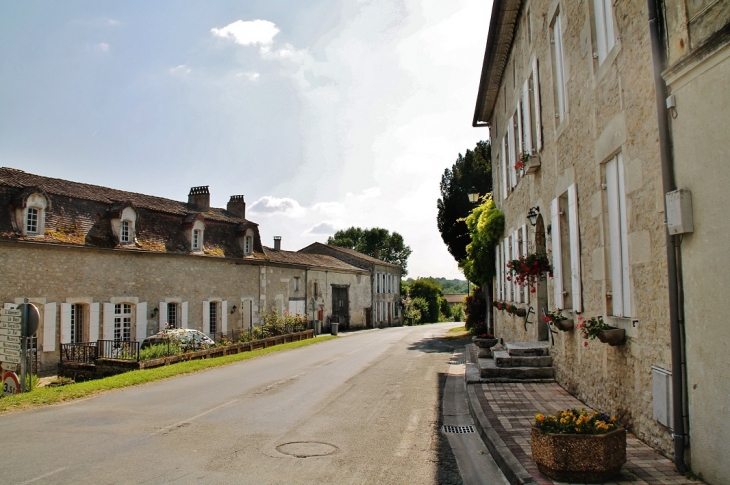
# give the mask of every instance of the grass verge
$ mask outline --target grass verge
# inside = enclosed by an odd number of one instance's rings
[[[0,414],[89,397],[103,392],[152,382],[184,374],[192,373],[212,368],[223,366],[276,352],[294,349],[337,338],[333,336],[322,336],[314,339],[310,339],[288,343],[262,349],[214,358],[188,361],[150,369],[132,371],[105,378],[57,387],[44,387],[35,389],[31,392],[7,397],[0,399]]]
[[[455,327],[448,330],[448,333],[460,333],[465,332],[467,331],[464,325],[459,327]]]

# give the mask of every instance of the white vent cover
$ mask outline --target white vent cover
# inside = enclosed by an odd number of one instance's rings
[[[671,372],[652,365],[653,397],[653,418],[661,424],[671,429],[673,428],[673,424],[672,420],[673,416],[672,397]]]

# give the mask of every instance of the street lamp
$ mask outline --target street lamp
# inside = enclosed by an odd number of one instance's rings
[[[472,187],[468,192],[468,197],[471,203],[477,203],[479,199],[479,194],[476,188],[472,186]]]
[[[536,207],[531,207],[528,212],[527,217],[533,227],[536,226],[537,220],[538,215],[539,217],[540,211],[539,207],[535,206]]]

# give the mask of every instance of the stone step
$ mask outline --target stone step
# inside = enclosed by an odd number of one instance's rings
[[[549,356],[550,352],[550,347],[549,342],[545,341],[546,342],[509,342],[505,343],[505,347],[510,356]]]
[[[554,369],[551,367],[497,367],[493,360],[489,359],[479,359],[480,376],[483,378],[495,378],[514,379],[518,380],[523,379],[542,379],[554,377]]]
[[[551,367],[553,362],[552,357],[550,356],[510,356],[508,351],[502,350],[502,351],[493,351],[493,358],[496,366],[504,368],[509,367]]]

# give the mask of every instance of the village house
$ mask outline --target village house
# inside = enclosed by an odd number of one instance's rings
[[[587,404],[618,416],[638,437],[674,460],[680,474],[689,466],[712,483],[723,483],[730,474],[730,425],[718,416],[726,415],[730,376],[717,358],[730,334],[722,319],[728,264],[716,242],[726,240],[729,232],[722,216],[728,172],[724,166],[730,71],[730,4],[720,1],[650,0],[646,2],[498,0],[494,2],[473,125],[489,127],[493,150],[494,201],[506,216],[506,231],[496,252],[497,268],[494,298],[526,309],[526,318],[495,311],[495,333],[506,341],[551,340],[557,381]],[[541,318],[544,311],[558,311],[575,320],[600,316],[609,324],[626,331],[622,345],[610,346],[593,340],[586,344],[579,330],[558,333]],[[549,254],[554,276],[538,283],[534,293],[508,279],[507,262],[531,253]]]
[[[37,338],[38,360],[41,372],[52,371],[59,360],[60,344],[106,340],[142,340],[167,326],[198,329],[214,337],[227,336],[261,323],[263,312],[289,311],[306,315],[309,321],[337,315],[354,327],[365,326],[365,315],[371,306],[371,274],[366,270],[326,255],[294,253],[262,247],[258,225],[247,219],[244,196],[232,195],[226,209],[211,207],[208,187],[193,187],[185,202],[30,174],[13,168],[0,168],[0,237],[0,301],[6,309],[15,306],[27,298],[39,308],[41,320]]]

